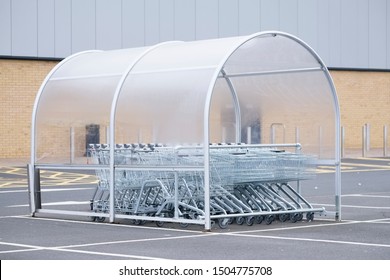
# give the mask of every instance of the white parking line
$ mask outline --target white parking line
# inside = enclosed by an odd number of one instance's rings
[[[48,188],[46,189],[42,189],[41,192],[53,192],[68,191],[72,191],[87,190],[91,190],[96,188],[74,188],[68,187],[70,188],[60,188],[52,189]],[[25,189],[19,190],[8,190],[4,191],[2,190],[1,189],[0,194],[7,193],[15,193],[28,192],[28,190],[26,187]]]
[[[365,243],[364,242],[342,241],[337,240],[319,239],[304,238],[286,237],[273,236],[257,235],[246,234],[234,233],[223,233],[226,235],[230,235],[242,237],[244,236],[246,237],[257,238],[268,239],[289,240],[299,241],[306,242],[312,242],[331,243],[335,244],[354,245],[365,246],[390,248],[390,244]]]
[[[357,194],[350,194],[346,195],[342,195],[342,197],[363,197],[378,198],[390,198],[390,196],[378,195],[373,195]]]
[[[232,232],[219,232],[203,233],[195,230],[162,228],[119,224],[115,224],[103,223],[99,224],[88,222],[69,220],[52,219],[23,216],[16,216],[13,218],[27,219],[62,222],[67,223],[79,223],[94,226],[125,227],[137,229],[149,230],[163,232],[181,232],[179,233],[187,232],[191,233],[190,235],[178,236],[167,236],[152,238],[135,239],[79,244],[73,244],[64,246],[50,247],[34,246],[23,244],[0,242],[0,244],[17,246],[27,248],[23,250],[4,251],[3,253],[12,252],[21,252],[29,250],[48,250],[75,253],[114,257],[142,259],[158,259],[153,257],[125,254],[120,254],[105,252],[80,250],[80,248],[87,247],[98,246],[144,242],[149,242],[186,239],[193,239],[201,237],[221,236],[232,236],[240,238],[245,237],[251,238],[272,239],[291,241],[295,241],[319,243],[337,244],[359,246],[363,246],[383,248],[390,248],[390,244],[371,243],[367,242],[347,241],[326,239],[306,238],[293,237],[283,236],[261,235],[261,233],[270,232],[276,232],[294,230],[304,230],[309,228],[335,226],[346,226],[355,224],[378,223],[390,223],[390,218],[377,219],[362,221],[351,220],[340,222],[329,222],[332,220],[326,220],[328,223],[315,224],[314,222],[306,225],[298,224],[300,225],[281,228],[273,228],[248,230],[244,230]]]
[[[162,258],[157,258],[137,255],[121,254],[91,251],[87,251],[71,249],[68,249],[60,247],[47,247],[30,245],[24,244],[5,242],[0,242],[0,245],[12,246],[19,247],[23,247],[27,249],[10,250],[6,251],[0,251],[0,254],[20,253],[24,252],[41,251],[43,250],[56,251],[74,253],[79,253],[83,254],[96,255],[114,257],[130,258],[134,259],[151,260],[162,260]]]
[[[341,207],[344,208],[349,208],[372,209],[390,210],[390,207],[382,206],[371,206],[353,205],[348,205],[342,204]],[[311,203],[311,205],[320,206],[330,207],[334,207],[334,205],[332,204],[325,204]]]
[[[70,205],[85,205],[90,204],[90,201],[63,201],[59,202],[43,203],[42,202],[42,206],[53,206]],[[7,207],[11,208],[24,207],[29,207],[29,204],[24,204],[20,205],[10,205],[5,207]]]

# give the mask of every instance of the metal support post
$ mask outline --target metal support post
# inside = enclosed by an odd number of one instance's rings
[[[362,128],[362,157],[366,157],[366,152],[367,152],[366,148],[367,136],[366,126],[365,124]]]
[[[341,158],[344,158],[345,154],[345,128],[343,127],[341,127]]]
[[[386,157],[387,157],[387,148],[388,129],[387,125],[384,125],[383,128],[383,156]]]
[[[70,164],[73,164],[74,163],[75,153],[75,134],[74,127],[71,127],[70,130]]]
[[[249,125],[247,128],[247,144],[251,144],[251,128]]]

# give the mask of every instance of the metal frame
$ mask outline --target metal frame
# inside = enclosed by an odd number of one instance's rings
[[[217,79],[221,78],[225,79],[232,95],[236,118],[236,140],[241,139],[241,130],[240,107],[238,97],[235,89],[234,84],[230,78],[243,76],[264,75],[280,73],[323,71],[328,81],[332,94],[335,116],[335,151],[334,160],[328,160],[321,162],[335,167],[335,207],[336,205],[335,217],[337,221],[341,221],[341,187],[340,148],[340,114],[338,101],[335,88],[331,77],[323,62],[314,50],[301,40],[294,36],[282,32],[272,31],[270,32],[261,32],[245,37],[228,52],[217,67],[216,67],[207,91],[204,109],[203,124],[204,133],[203,137],[204,143],[209,143],[210,117],[211,103],[213,92]],[[250,72],[241,74],[233,73],[226,73],[224,66],[228,62],[230,57],[245,43],[255,38],[266,36],[283,36],[295,41],[305,48],[320,63],[320,67],[274,71]],[[46,85],[56,71],[64,64],[75,57],[92,51],[88,51],[75,54],[67,58],[58,64],[49,74],[43,82],[38,92],[34,106],[32,115],[31,138],[31,161],[28,167],[29,182],[30,208],[32,216],[40,212],[45,213],[68,214],[83,216],[103,216],[108,217],[110,223],[115,222],[115,218],[135,218],[137,217],[118,214],[115,214],[114,203],[114,195],[110,195],[110,208],[108,214],[58,210],[41,209],[41,204],[39,174],[39,169],[83,169],[87,170],[96,169],[98,166],[84,165],[73,165],[69,166],[37,164],[35,156],[36,148],[36,119],[39,102]],[[115,134],[115,122],[117,103],[124,83],[136,65],[149,53],[164,45],[183,43],[174,41],[158,44],[152,47],[148,48],[133,61],[122,75],[120,80],[116,87],[111,107],[109,130],[110,154],[110,161],[109,165],[98,165],[99,169],[110,169],[110,193],[114,194],[115,169],[126,169],[126,166],[116,166],[114,160]],[[178,219],[177,213],[174,218],[142,217],[146,220],[182,222],[200,224],[204,224],[206,232],[211,229],[211,219],[217,217],[210,215],[210,146],[205,144],[203,147],[204,157],[203,167],[198,170],[204,172],[205,219],[200,221],[190,221],[183,219]],[[168,171],[175,171],[175,168],[165,167]],[[234,217],[235,213],[223,217]],[[185,168],[194,168],[192,167],[182,167]],[[175,203],[177,209],[177,200]]]

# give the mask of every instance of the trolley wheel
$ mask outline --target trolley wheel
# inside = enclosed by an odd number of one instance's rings
[[[307,212],[306,215],[306,219],[309,223],[310,222],[314,220],[314,212]]]
[[[281,214],[278,215],[279,221],[284,222],[286,222],[289,218],[289,214],[285,213]]]
[[[94,216],[89,216],[88,219],[89,220],[93,222],[96,221],[96,217]]]
[[[252,226],[253,225],[255,221],[255,217],[253,216],[249,216],[245,218],[247,219],[245,220],[247,225],[250,226]]]
[[[142,220],[134,220],[134,224],[137,225],[142,225],[146,223],[146,221]]]
[[[258,216],[256,216],[256,222],[257,224],[261,224],[263,222],[264,218],[264,216],[260,215]]]
[[[218,221],[218,226],[222,229],[226,229],[228,227],[229,223],[229,218],[219,218]]]
[[[292,223],[296,223],[299,219],[300,213],[293,213],[292,215],[291,213],[290,219]]]
[[[236,217],[236,222],[238,225],[242,225],[244,223],[245,219],[244,217],[240,216],[238,217]]]
[[[185,228],[187,228],[189,225],[189,223],[179,223],[180,227]]]
[[[162,227],[164,224],[164,222],[162,221],[156,221],[156,225],[159,227]]]
[[[95,221],[100,222],[104,222],[105,221],[105,217],[95,217]]]
[[[273,224],[272,223],[275,219],[275,215],[268,215],[265,217],[265,221],[267,225]]]
[[[298,213],[298,221],[301,221],[303,218],[303,213]]]

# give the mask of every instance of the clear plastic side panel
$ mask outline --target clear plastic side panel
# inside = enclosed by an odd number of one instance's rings
[[[335,155],[335,103],[329,82],[320,63],[313,53],[299,42],[286,36],[267,34],[251,39],[238,48],[231,56],[224,67],[224,75],[219,80],[229,79],[233,85],[238,96],[241,115],[241,141],[247,143],[301,143],[305,153],[311,153],[323,159],[333,159]]]
[[[90,152],[88,151],[90,144],[96,144],[107,143],[107,131],[109,124],[109,117],[113,95],[120,77],[109,77],[105,78],[97,78],[66,80],[50,80],[46,86],[45,90],[39,104],[39,108],[36,119],[36,163],[66,164],[80,164],[95,163],[95,159],[89,158]]]
[[[235,105],[233,98],[234,91],[232,92],[227,81],[223,78],[219,78],[216,83],[214,88],[213,93],[210,111],[210,144],[236,143],[236,134],[238,123],[237,125]]]
[[[334,204],[334,177],[321,174],[335,171],[333,166],[318,166],[320,160],[327,160],[330,164],[335,157],[336,141],[336,119],[335,102],[331,86],[321,65],[312,52],[295,40],[279,35],[262,35],[246,42],[234,52],[225,65],[214,89],[211,117],[213,125],[211,135],[222,142],[210,147],[211,184],[210,191],[212,210],[216,215],[228,213],[241,213],[242,217],[236,217],[236,222],[241,224],[245,221],[249,225],[264,220],[270,224],[276,216],[281,221],[291,220],[293,222],[303,219],[304,214],[309,221],[317,213],[323,214],[322,206]],[[232,139],[233,134],[226,127],[236,128],[236,135],[240,134],[241,138],[238,145],[233,145],[226,139]],[[237,122],[237,109],[235,109],[232,92],[237,94],[240,114]],[[226,220],[222,218],[217,220],[222,227],[226,225]],[[295,145],[301,143],[301,149]]]
[[[250,140],[252,144],[259,143],[270,143],[274,144],[291,143],[301,143],[303,152],[313,154],[322,159],[332,159],[335,155],[335,114],[332,93],[325,76],[321,70],[313,72],[281,74],[250,77],[233,78],[233,82],[239,95],[241,111],[242,127],[242,142],[248,143],[247,134],[251,135]]]
[[[36,162],[40,164],[88,164],[97,163],[97,159],[92,157],[94,144],[106,144],[108,140],[108,131],[111,106],[115,91],[121,77],[125,71],[145,48],[136,49],[102,52],[94,51],[77,54],[62,64],[50,78],[44,88],[39,100],[36,116],[35,136],[36,146]]]

